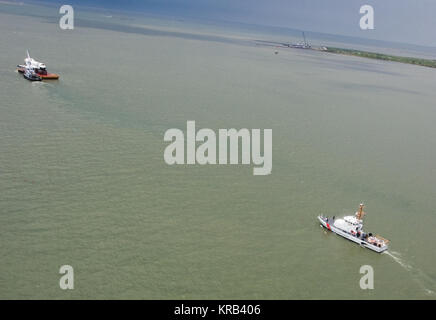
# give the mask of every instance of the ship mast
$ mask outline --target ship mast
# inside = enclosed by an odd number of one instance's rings
[[[302,33],[304,40],[304,46],[308,46],[308,45],[304,31]]]
[[[363,216],[364,218],[365,212],[363,210],[364,206],[365,205],[361,203],[359,209],[359,210],[360,211],[356,212],[356,216],[358,220],[362,220]]]

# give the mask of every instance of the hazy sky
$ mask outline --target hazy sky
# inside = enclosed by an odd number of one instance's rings
[[[172,15],[170,16],[191,17],[251,23],[264,25],[288,27],[310,31],[356,36],[360,37],[436,46],[436,0],[67,0],[45,0],[53,2],[88,5]],[[373,5],[375,12],[375,30],[368,30],[364,31],[359,28],[359,22],[361,15],[359,11],[360,7],[366,4]]]

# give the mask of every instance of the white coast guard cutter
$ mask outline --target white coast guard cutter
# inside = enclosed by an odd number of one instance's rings
[[[363,218],[365,214],[363,210],[364,205],[360,204],[359,211],[355,212],[355,216],[348,216],[338,219],[326,217],[322,215],[318,216],[318,219],[321,225],[331,231],[347,239],[357,243],[364,247],[380,253],[388,249],[389,240],[386,239],[378,235],[372,235],[372,233],[367,233],[363,231]]]

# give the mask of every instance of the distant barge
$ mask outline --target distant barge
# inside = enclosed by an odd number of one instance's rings
[[[35,70],[35,73],[43,79],[48,80],[54,80],[59,79],[59,75],[54,73],[48,73],[46,70],[44,71],[40,69],[39,70]],[[23,65],[17,65],[17,71],[24,74],[26,67]]]
[[[17,71],[23,74],[26,79],[34,81],[45,80],[54,80],[59,79],[59,75],[54,73],[48,73],[45,64],[38,61],[30,57],[29,51],[27,51],[27,56],[24,60],[25,64],[23,65],[17,65]]]

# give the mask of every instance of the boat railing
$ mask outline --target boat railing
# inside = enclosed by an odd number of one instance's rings
[[[379,235],[376,235],[375,238],[377,238],[377,239],[382,241],[386,244],[387,244],[391,241],[387,239],[386,239],[383,237]]]

